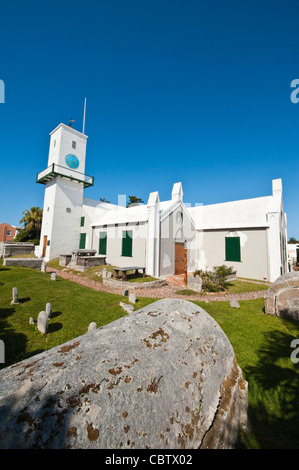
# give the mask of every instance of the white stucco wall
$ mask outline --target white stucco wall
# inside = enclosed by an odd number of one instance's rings
[[[79,166],[76,171],[84,174],[85,168],[86,148],[87,136],[64,124],[60,124],[58,127],[51,132],[50,144],[49,149],[48,166],[50,166],[53,162],[61,166],[68,168],[65,162],[65,156],[68,154],[74,154],[79,160]],[[72,142],[76,142],[76,148],[73,149]]]
[[[61,254],[66,253],[79,248],[80,228],[81,209],[83,198],[83,184],[58,177],[54,180],[46,185],[43,212],[43,219],[40,243],[40,254],[42,254],[44,236],[46,235],[50,245],[47,247],[45,261],[56,258]]]
[[[98,226],[93,229],[93,233],[91,247],[98,252],[99,248],[100,232],[107,232],[107,263],[118,267],[137,266],[146,267],[146,249],[147,227],[147,223],[140,223],[139,225],[131,223],[129,224],[120,224],[116,227],[111,225],[106,227],[102,227]],[[132,230],[133,237],[132,246],[132,257],[122,256],[122,233],[127,230]]]
[[[236,276],[254,279],[264,280],[268,280],[267,245],[267,236],[266,229],[246,229],[236,231],[236,235],[240,237],[241,251],[241,262],[231,262],[225,260],[225,238],[229,231],[227,230],[217,230],[197,232],[197,269],[210,270],[215,266],[225,265],[229,267],[231,266],[238,271]]]
[[[190,217],[185,208],[181,203],[176,208],[165,217],[161,222],[161,228],[160,232],[161,236],[160,249],[160,276],[174,275],[175,269],[175,242],[186,242],[187,254],[187,271],[194,271],[196,268],[196,231],[193,222]],[[183,223],[181,224],[180,214],[183,213]]]

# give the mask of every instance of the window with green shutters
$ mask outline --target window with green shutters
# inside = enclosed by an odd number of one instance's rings
[[[79,249],[85,249],[86,241],[86,233],[82,233],[81,232],[80,237]]]
[[[241,258],[240,237],[231,237],[227,236],[225,239],[225,259],[226,261],[230,261],[241,262]]]
[[[107,245],[107,232],[100,232],[99,243],[99,254],[102,255],[106,255]]]
[[[132,238],[133,234],[132,230],[127,230],[129,231],[123,231],[122,236],[123,234],[122,241],[122,256],[131,257],[132,257]]]
[[[85,218],[83,215],[81,218],[81,227],[83,227],[84,226]]]

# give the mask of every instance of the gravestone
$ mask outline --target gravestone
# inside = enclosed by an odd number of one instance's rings
[[[29,320],[29,324],[33,325],[34,323],[34,321],[32,317],[30,317]]]
[[[46,269],[47,265],[45,261],[42,261],[41,266],[41,271],[45,273],[46,271]]]
[[[107,270],[105,267],[102,271],[102,277],[105,278],[107,277]]]
[[[52,280],[56,281],[57,279],[57,273],[56,272],[52,272],[51,275],[51,280]]]
[[[134,307],[131,305],[121,302],[120,303],[121,307],[128,313],[132,313],[134,311]]]
[[[136,303],[136,294],[134,293],[129,293],[129,302],[134,303]]]
[[[41,311],[38,315],[37,322],[37,327],[39,331],[43,334],[47,333],[48,327],[48,316],[46,312],[45,311]]]
[[[19,304],[18,297],[18,291],[17,287],[13,287],[12,292],[12,298],[11,305],[18,304]]]
[[[198,275],[195,276],[192,274],[188,275],[187,276],[187,286],[188,288],[197,292],[201,292],[202,290],[202,280],[200,276]]]
[[[240,308],[240,306],[237,300],[236,299],[232,299],[230,302],[230,306],[233,308]]]
[[[52,305],[51,303],[47,303],[46,306],[46,312],[48,316],[48,318],[50,318],[52,313]]]
[[[95,322],[91,322],[89,325],[88,330],[88,332],[91,332],[96,330],[97,328],[97,324]]]
[[[5,344],[3,340],[0,340],[0,363],[5,363]]]

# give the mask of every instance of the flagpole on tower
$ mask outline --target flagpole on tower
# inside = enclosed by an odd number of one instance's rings
[[[85,129],[85,122],[86,106],[86,98],[85,96],[84,104],[84,108],[83,121],[83,125],[82,132],[84,135]]]

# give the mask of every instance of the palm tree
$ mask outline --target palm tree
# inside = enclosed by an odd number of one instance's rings
[[[42,216],[43,210],[38,207],[31,207],[31,209],[29,210],[25,210],[23,213],[23,217],[20,221],[20,223],[24,223],[25,230],[30,233],[31,238],[39,238],[40,236],[41,227],[42,223]]]

